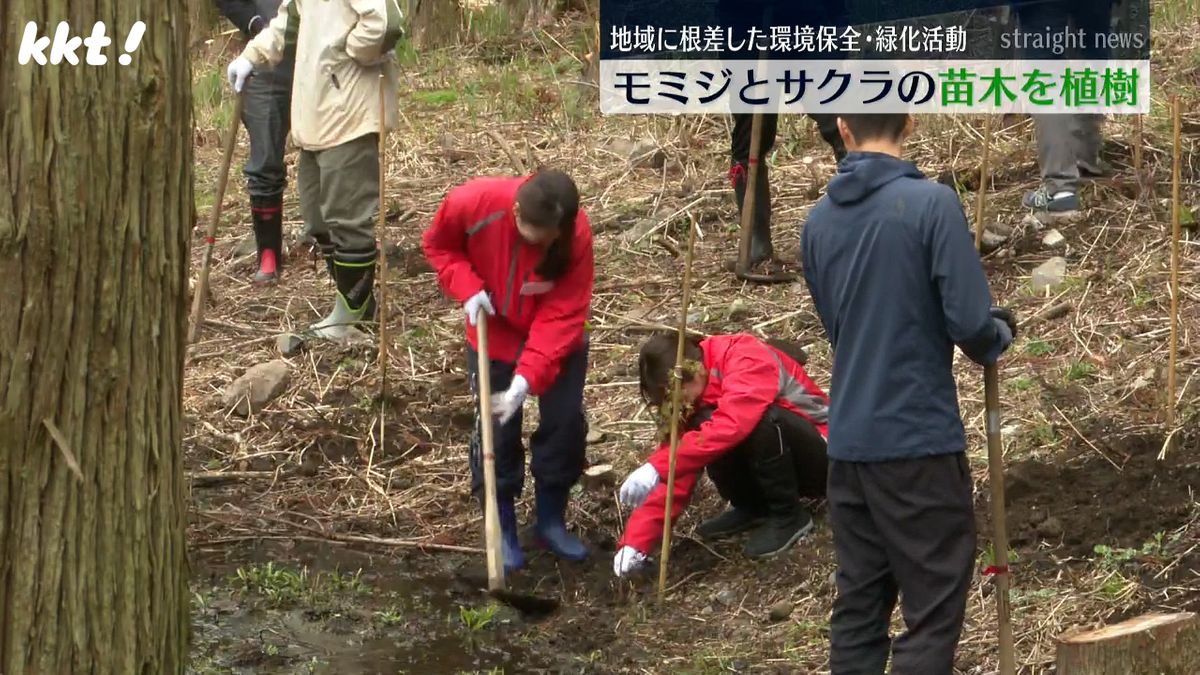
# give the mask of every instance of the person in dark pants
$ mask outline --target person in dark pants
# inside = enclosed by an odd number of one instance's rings
[[[718,0],[717,11],[723,26],[729,26],[743,36],[752,27],[758,27],[764,35],[771,35],[770,26],[821,26],[842,25],[847,20],[843,2],[824,2],[817,5],[803,2],[785,3],[769,3],[764,0]],[[769,169],[766,161],[759,163],[757,180],[754,188],[755,212],[751,231],[750,268],[768,261],[776,263],[771,230],[772,211]],[[754,113],[734,113],[732,117],[729,181],[733,189],[740,222],[746,198]],[[820,135],[833,151],[835,162],[840,162],[847,152],[837,129],[836,114],[808,113],[808,117],[816,123]],[[775,144],[779,115],[763,113],[760,130],[760,157],[768,157]],[[722,55],[726,59],[746,59],[754,56],[746,52],[727,51]],[[726,271],[734,272],[737,262],[735,257],[726,261]],[[824,53],[822,58],[837,59],[838,53]]]
[[[957,194],[951,188],[926,179],[913,163],[901,159],[903,143],[912,130],[912,118],[903,114],[859,114],[839,117],[839,129],[850,152],[803,226],[801,247],[806,285],[834,352],[831,389],[838,393],[830,409],[828,503],[838,565],[831,625],[831,670],[834,675],[882,674],[890,652],[895,675],[951,675],[974,566],[976,544],[971,479],[953,369],[955,346],[978,364],[994,364],[1016,335],[1013,313],[992,305],[992,296]],[[890,618],[899,593],[907,631],[893,640],[889,636]]]
[[[244,102],[242,121],[250,139],[250,153],[243,170],[251,205],[251,216],[258,257],[258,269],[254,277],[254,283],[263,284],[277,281],[283,261],[282,197],[287,185],[287,173],[284,158],[290,119],[289,115],[295,54],[289,51],[274,68],[260,70],[247,81],[243,90]],[[254,38],[276,15],[283,0],[215,0],[219,12],[239,29],[246,38]]]
[[[530,393],[539,398],[540,423],[530,440],[536,504],[536,540],[560,558],[579,561],[589,556],[587,546],[565,528],[565,515],[570,491],[585,470],[587,425],[583,402],[588,350],[585,328],[591,301],[594,277],[593,239],[588,218],[579,207],[579,193],[571,178],[559,170],[541,169],[532,175],[510,178],[477,178],[450,190],[421,241],[424,252],[446,294],[463,305],[466,314],[470,377],[474,391],[479,358],[477,326],[481,311],[487,313],[489,359],[492,386],[499,391],[491,400],[496,420],[477,420],[470,453],[473,494],[483,497],[481,424],[493,423],[498,505],[505,568],[512,572],[524,566],[525,559],[519,543],[515,502],[523,491],[525,450],[521,442],[523,402]]]
[[[731,508],[697,527],[700,537],[718,539],[753,529],[743,551],[750,558],[772,557],[790,548],[813,528],[813,520],[798,499],[823,497],[827,463],[824,437],[829,399],[807,375],[800,361],[786,352],[747,333],[688,340],[685,344],[685,381],[682,392],[684,410],[689,409],[676,455],[672,521],[678,518],[703,473],[707,473]],[[669,438],[663,438],[649,460],[629,476],[620,489],[621,502],[634,508],[618,545],[613,572],[622,577],[642,567],[662,535],[666,509],[666,477],[670,464]],[[655,335],[644,344],[639,355],[640,388],[647,403],[669,412],[671,374],[676,366],[677,338],[674,333]]]

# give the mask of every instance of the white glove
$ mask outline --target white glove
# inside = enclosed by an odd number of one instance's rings
[[[619,494],[622,504],[633,507],[640,506],[654,488],[660,481],[660,477],[656,469],[647,462],[630,474],[622,485]]]
[[[236,93],[240,93],[246,81],[251,75],[254,68],[252,63],[243,56],[240,56],[228,65],[227,74],[228,81]]]
[[[629,546],[623,546],[617,553],[614,558],[613,566],[614,574],[619,577],[625,576],[641,568],[644,564],[647,558],[644,554]]]
[[[516,375],[506,391],[492,396],[492,411],[494,416],[498,417],[501,424],[505,424],[517,411],[521,409],[527,395],[529,386],[527,381],[522,375]]]
[[[485,290],[480,292],[468,299],[464,305],[464,309],[471,326],[475,326],[478,322],[478,316],[481,309],[487,312],[488,316],[492,316],[496,313]]]

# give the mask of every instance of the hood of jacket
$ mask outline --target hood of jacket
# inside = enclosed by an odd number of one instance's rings
[[[924,174],[911,162],[884,153],[870,152],[850,152],[839,165],[838,174],[830,180],[826,192],[830,199],[838,205],[848,205],[861,201],[884,186],[897,179],[905,177],[924,178]]]

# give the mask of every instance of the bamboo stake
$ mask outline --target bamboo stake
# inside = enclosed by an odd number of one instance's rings
[[[188,344],[193,343],[202,320],[207,297],[212,255],[216,233],[222,210],[224,197],[228,182],[229,171],[244,107],[244,97],[238,92],[235,96],[235,107],[225,139],[222,161],[212,213],[207,228],[205,242],[206,248],[199,278],[195,288],[187,339]]]
[[[667,479],[667,490],[659,574],[658,598],[660,602],[665,600],[672,523],[673,495],[675,476],[676,456],[678,445],[683,373],[684,348],[687,332],[687,317],[690,295],[693,255],[696,226],[694,216],[689,213],[689,234],[685,262],[675,368],[672,396],[672,408],[670,430],[669,463]]]
[[[385,439],[386,415],[388,396],[387,369],[389,357],[387,330],[386,293],[388,261],[386,243],[386,201],[385,197],[386,147],[387,126],[386,121],[386,69],[381,67],[379,78],[378,184],[379,200],[377,222],[379,245],[379,290],[376,308],[379,328],[380,410],[379,414],[380,436],[380,448],[386,452]]]
[[[987,185],[987,180],[989,176],[989,158],[993,123],[991,114],[986,114],[983,135],[983,151],[980,169],[980,175],[975,212],[976,225],[975,242],[977,250],[982,252],[985,227],[985,209]]]
[[[1170,338],[1169,361],[1167,377],[1167,397],[1166,418],[1168,431],[1172,430],[1175,425],[1176,385],[1176,365],[1178,349],[1179,261],[1179,246],[1181,223],[1180,185],[1181,177],[1181,115],[1178,95],[1172,95],[1173,137],[1172,215],[1170,292],[1171,296],[1170,313]]]
[[[1003,448],[1001,435],[998,367],[994,364],[985,368],[985,388],[986,428],[989,462],[989,481],[991,490],[994,564],[990,572],[994,573],[1000,644],[1000,675],[1013,675],[1015,671],[1014,641],[1011,622],[1009,564],[1004,489]]]

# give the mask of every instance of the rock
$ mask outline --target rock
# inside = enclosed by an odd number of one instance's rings
[[[234,408],[238,414],[245,416],[259,411],[286,390],[290,380],[290,369],[287,363],[281,360],[275,360],[252,367],[227,387],[223,395],[223,403],[226,408]]]
[[[590,466],[584,471],[580,481],[586,489],[606,489],[612,487],[616,482],[617,475],[613,466],[609,464],[600,464]]]
[[[276,336],[276,345],[281,355],[288,357],[293,356],[304,350],[305,344],[302,337],[293,333],[284,333]]]
[[[603,442],[607,436],[604,432],[597,429],[591,429],[586,436],[586,443],[591,445]]]
[[[1035,231],[1041,231],[1044,227],[1042,221],[1032,214],[1028,214],[1022,219],[1021,224],[1027,228],[1031,228]]]
[[[793,604],[787,601],[780,601],[770,607],[768,614],[770,621],[775,622],[786,620],[793,613]]]
[[[243,238],[233,249],[232,254],[232,258],[241,258],[257,254],[257,245],[253,233]]]
[[[1050,248],[1056,248],[1062,246],[1065,242],[1065,237],[1056,229],[1051,229],[1044,235],[1042,242],[1045,247]]]
[[[1134,392],[1145,388],[1151,385],[1155,382],[1156,376],[1155,368],[1152,367],[1147,369],[1132,383],[1131,388]]]
[[[728,319],[731,321],[737,321],[743,319],[749,314],[750,310],[749,304],[743,299],[739,297],[734,299],[730,305],[728,311]]]
[[[629,161],[631,166],[637,168],[649,168],[658,169],[663,167],[666,159],[664,151],[659,147],[657,143],[650,139],[644,139],[634,144],[629,154]]]
[[[1033,270],[1030,281],[1032,290],[1037,294],[1047,290],[1052,290],[1063,282],[1066,274],[1067,264],[1064,258],[1055,256]]]
[[[659,224],[658,221],[651,219],[641,219],[619,236],[623,244],[628,245],[633,244],[646,236]]]
[[[715,599],[716,603],[722,606],[727,607],[734,605],[737,601],[737,595],[732,589],[723,589],[716,594]]]
[[[996,251],[1008,241],[1007,236],[994,231],[987,227],[984,231],[982,239],[982,250],[984,254]]]
[[[1064,529],[1060,520],[1056,516],[1051,516],[1037,526],[1037,530],[1040,535],[1047,539],[1058,539],[1063,535]]]

